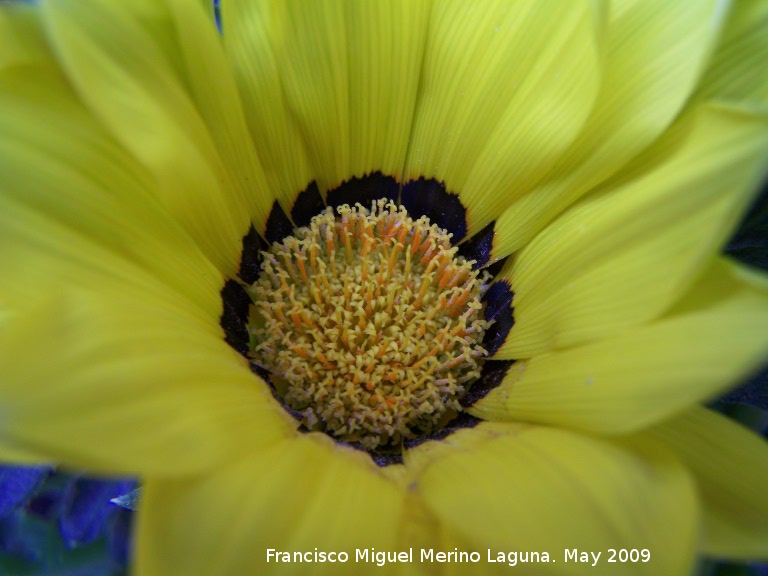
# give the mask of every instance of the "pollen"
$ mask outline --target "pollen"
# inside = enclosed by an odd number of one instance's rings
[[[340,440],[359,443],[370,450],[434,432],[454,417],[460,409],[459,400],[478,376],[486,351],[479,345],[489,324],[482,317],[481,299],[491,275],[472,269],[473,261],[465,260],[450,243],[451,235],[424,217],[414,221],[404,208],[386,200],[377,200],[368,211],[360,204],[325,210],[304,227],[263,253],[261,273],[249,290],[257,312],[250,326],[253,362],[269,371],[273,384],[286,406],[299,413],[306,428],[325,432]]]

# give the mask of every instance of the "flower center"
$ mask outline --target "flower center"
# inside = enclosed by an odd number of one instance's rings
[[[480,376],[480,363],[487,352],[479,345],[489,324],[482,317],[481,297],[491,276],[476,270],[449,244],[452,236],[423,217],[416,221],[390,201],[378,200],[369,211],[361,206],[339,206],[336,218],[331,207],[263,254],[261,274],[249,290],[259,315],[252,315],[250,327],[254,361],[272,373],[271,380],[286,406],[301,414],[303,424],[310,429],[324,431],[343,441],[358,442],[369,450],[428,433],[442,427],[460,411],[459,402],[469,384]]]

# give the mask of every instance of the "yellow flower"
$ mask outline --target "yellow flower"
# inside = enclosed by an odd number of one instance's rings
[[[374,552],[413,550],[413,562],[388,562],[382,573],[488,573],[509,570],[515,551],[541,560],[523,568],[537,574],[688,574],[697,554],[768,559],[768,448],[762,439],[697,404],[720,394],[757,369],[768,351],[768,279],[716,256],[752,198],[768,153],[768,3],[658,0],[597,2],[336,1],[292,2],[224,1],[223,44],[202,4],[182,0],[53,0],[34,5],[0,5],[0,456],[12,462],[53,461],[98,472],[139,473],[145,488],[138,524],[137,575],[355,573],[376,569]],[[463,423],[476,423],[407,446],[399,463],[379,467],[369,455],[318,432],[305,433],[226,340],[222,322],[238,304],[221,296],[243,270],[243,237],[269,236],[283,213],[300,220],[313,182],[322,197],[342,184],[377,172],[399,185],[420,180],[441,184],[466,210],[459,218],[474,254],[486,265],[508,257],[496,278],[495,298],[485,310],[497,323],[487,373],[469,394]],[[288,564],[280,553],[349,553],[349,562]],[[439,221],[457,212],[438,203],[427,210]],[[600,552],[597,568],[579,558]],[[453,553],[452,562],[439,563],[437,552]]]

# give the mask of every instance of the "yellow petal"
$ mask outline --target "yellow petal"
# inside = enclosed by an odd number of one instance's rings
[[[693,485],[684,468],[655,442],[616,443],[597,440],[558,429],[485,423],[461,433],[463,438],[448,437],[448,447],[422,470],[414,488],[433,513],[464,539],[466,549],[479,550],[484,564],[489,553],[495,561],[499,552],[548,552],[550,563],[516,565],[537,574],[688,574],[694,550],[698,513]],[[617,552],[622,549],[649,550],[649,562],[619,563]],[[571,551],[601,553],[597,564],[568,562],[565,553]],[[611,550],[616,550],[615,563],[610,562]]]
[[[684,127],[686,133],[671,152],[667,141],[643,155],[646,169],[635,167],[641,174],[635,179],[587,197],[546,228],[519,253],[508,275],[515,295],[514,304],[515,324],[497,356],[501,358],[527,358],[555,348],[568,347],[607,337],[657,318],[685,291],[713,255],[718,253],[749,205],[768,156],[768,116],[728,108],[705,107]]]
[[[29,464],[52,463],[55,461],[50,456],[38,451],[32,450],[8,439],[4,437],[0,437],[0,462],[12,464]]]
[[[377,171],[397,177],[402,173],[420,75],[428,12],[427,2],[419,0],[399,0],[390,2],[345,2],[337,1],[272,3],[262,27],[269,34],[272,50],[290,112],[297,122],[321,193],[354,176],[358,177]],[[273,89],[268,81],[265,96],[258,95],[258,76],[253,82],[252,94],[267,106],[261,115],[271,110],[271,99],[266,97]]]
[[[405,173],[406,180],[428,177],[445,182],[448,191],[459,194],[463,204],[468,207],[468,234],[473,234],[495,218],[515,198],[531,187],[554,163],[577,134],[589,114],[599,87],[601,68],[599,41],[603,15],[594,3],[567,1],[486,2],[480,7],[459,0],[452,2],[438,2],[433,5],[418,102]]]
[[[752,373],[764,360],[768,351],[768,291],[747,283],[722,262],[717,262],[681,300],[699,303],[698,307],[674,308],[669,314],[650,324],[592,344],[548,353],[514,364],[501,385],[472,407],[471,413],[484,419],[540,422],[604,433],[617,433],[637,430],[664,418],[685,407],[721,393]],[[730,275],[731,279],[713,280],[709,278]]]
[[[220,334],[219,318],[222,308],[221,299],[217,291],[210,295],[202,303],[176,291],[172,287],[115,252],[68,226],[58,222],[42,210],[24,205],[5,194],[0,194],[0,244],[5,247],[0,253],[0,299],[10,315],[16,315],[30,302],[50,297],[52,285],[58,290],[68,288],[92,290],[94,286],[106,281],[125,287],[126,293],[144,290],[146,295],[162,302],[169,312],[179,313],[194,320],[212,334]]]
[[[574,201],[622,167],[626,162],[652,142],[669,126],[693,90],[718,34],[722,17],[723,3],[716,0],[691,2],[662,0],[644,1],[627,1],[612,2],[605,45],[605,67],[600,92],[592,111],[579,136],[539,184],[510,206],[497,220],[492,259],[501,258],[519,249],[559,213]]]
[[[37,464],[48,461],[52,463],[54,459],[45,454],[13,441],[6,437],[0,435],[0,462],[19,464]],[[10,315],[0,304],[0,334],[7,327],[11,319]]]
[[[147,167],[159,183],[158,194],[164,205],[184,226],[214,264],[226,275],[232,276],[237,272],[241,250],[241,241],[250,226],[249,205],[241,190],[234,186],[212,136],[173,64],[179,54],[170,51],[167,42],[159,44],[132,10],[132,5],[101,0],[65,1],[43,3],[47,29],[69,77],[88,106],[108,128],[118,141]],[[207,79],[212,83],[222,81],[216,75]]]
[[[216,6],[219,2],[209,2],[206,0],[198,0],[204,9],[204,13],[211,24],[216,25]]]
[[[247,198],[247,205],[257,231],[263,235],[274,197],[267,185],[267,181],[245,121],[244,111],[233,75],[229,71],[229,65],[219,35],[211,18],[212,8],[208,2],[207,11],[190,8],[188,0],[164,0],[177,35],[183,62],[183,69],[194,101],[209,130],[219,156],[226,166],[227,192]]]
[[[314,178],[311,171],[299,128],[292,116],[285,100],[274,49],[270,43],[269,33],[271,20],[269,3],[246,0],[233,0],[224,3],[221,7],[222,28],[227,30],[223,37],[228,58],[241,94],[246,122],[261,160],[271,189],[280,202],[285,213],[289,214],[296,197]]]
[[[203,470],[253,447],[269,445],[291,433],[295,423],[277,404],[262,381],[251,374],[244,360],[223,341],[221,331],[196,318],[194,309],[176,301],[175,295],[135,270],[134,281],[96,275],[85,268],[74,268],[72,275],[83,274],[83,286],[75,289],[72,282],[50,283],[48,298],[29,298],[23,305],[16,303],[7,326],[0,333],[0,398],[0,436],[6,441],[52,457],[68,466],[100,471],[162,475],[178,475]],[[32,258],[27,260],[28,267],[41,263]]]
[[[768,495],[765,484],[768,473],[768,443],[761,437],[723,416],[704,408],[694,408],[659,424],[643,433],[662,441],[676,453],[682,462],[693,472],[703,504],[703,525],[700,546],[703,552],[715,556],[744,559],[768,559]]]
[[[270,450],[254,454],[195,480],[147,482],[139,516],[137,562],[137,575],[142,576],[181,574],[188,576],[272,574],[359,574],[378,569],[376,564],[355,562],[355,549],[398,550],[398,528],[403,512],[403,496],[399,489],[379,475],[376,467],[366,454],[337,446],[325,436],[312,434],[279,444]],[[315,552],[345,552],[350,556],[347,563],[310,561],[299,564],[268,559],[269,550],[291,554],[302,551],[312,559]]]
[[[768,59],[768,2],[761,0],[741,0],[734,3],[716,50],[702,79],[694,101],[715,99],[749,103],[768,103],[768,76],[765,72],[765,63]]]
[[[51,222],[57,222],[102,248],[99,258],[122,257],[139,265],[176,290],[191,306],[198,307],[216,322],[221,313],[221,300],[218,294],[224,280],[180,225],[171,217],[154,196],[157,185],[147,171],[116,143],[82,106],[60,75],[50,68],[26,66],[6,71],[0,80],[0,171],[3,175],[0,185],[0,221],[4,222],[0,235],[8,248],[0,259],[11,256],[10,249],[32,249],[47,244],[61,259],[68,252],[70,261],[82,260],[86,255],[56,237],[56,226],[48,227]],[[44,269],[22,264],[19,277],[9,278],[10,270],[5,269],[5,278],[25,292],[31,289],[44,290],[54,276],[50,268]]]
[[[13,66],[51,61],[51,55],[42,32],[39,17],[39,11],[36,6],[23,3],[2,3],[0,7],[0,70]]]

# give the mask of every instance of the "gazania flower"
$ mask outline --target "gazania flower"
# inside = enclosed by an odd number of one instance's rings
[[[0,454],[10,462],[54,462],[95,472],[141,474],[144,491],[138,522],[136,574],[362,573],[382,559],[385,572],[503,572],[525,555],[531,573],[566,574],[609,574],[687,574],[698,553],[739,559],[768,558],[768,448],[760,438],[699,405],[737,384],[759,367],[768,350],[768,280],[717,255],[752,198],[768,153],[767,3],[651,0],[639,2],[266,2],[231,0],[223,4],[222,37],[199,1],[52,0],[32,6],[0,6],[0,322]]]

